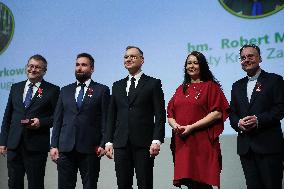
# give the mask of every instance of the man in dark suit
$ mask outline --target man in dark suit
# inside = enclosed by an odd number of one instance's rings
[[[242,69],[247,73],[247,77],[241,79],[233,84],[231,94],[231,109],[230,120],[232,128],[238,132],[237,145],[237,151],[239,155],[245,176],[248,189],[282,189],[283,168],[283,164],[284,141],[280,121],[284,116],[284,87],[283,78],[276,74],[268,73],[261,69],[259,65],[262,60],[259,47],[254,45],[244,45],[240,50],[240,56]]]
[[[106,86],[93,81],[91,77],[94,70],[94,60],[92,56],[86,53],[82,53],[77,56],[76,63],[75,74],[77,81],[62,88],[56,108],[54,118],[54,125],[51,142],[51,149],[50,151],[52,160],[57,161],[58,177],[58,189],[74,189],[76,186],[77,174],[78,168],[80,172],[84,189],[96,189],[100,168],[100,158],[104,153],[104,137],[108,107],[110,95],[109,88]]]
[[[13,84],[9,96],[8,101],[3,119],[0,137],[0,154],[4,154],[7,153],[8,183],[10,189],[24,189],[24,175],[27,174],[28,184],[28,189],[44,189],[44,183],[45,169],[47,156],[50,146],[50,128],[52,127],[53,115],[60,89],[59,87],[45,81],[43,78],[47,70],[47,62],[45,58],[40,55],[35,55],[30,57],[26,66],[26,71],[28,80]]]
[[[160,146],[164,139],[164,128],[166,116],[165,115],[164,95],[162,89],[161,81],[157,79],[148,76],[141,72],[141,68],[144,61],[143,53],[138,47],[128,46],[124,56],[124,65],[129,73],[128,77],[118,81],[113,84],[111,101],[109,107],[107,128],[106,147],[106,155],[110,158],[112,158],[113,152],[113,147],[115,153],[114,158],[118,189],[132,189],[134,169],[136,174],[138,187],[140,189],[153,189],[153,175],[154,157],[159,154]]]

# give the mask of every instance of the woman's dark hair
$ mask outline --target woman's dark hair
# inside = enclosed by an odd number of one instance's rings
[[[183,93],[185,93],[187,89],[188,86],[187,85],[191,83],[191,79],[187,72],[186,68],[187,64],[187,60],[190,55],[194,56],[197,58],[200,70],[200,80],[205,82],[206,81],[212,81],[220,86],[221,86],[219,82],[214,76],[210,70],[208,64],[208,63],[204,55],[200,52],[196,51],[192,51],[187,57],[185,61],[184,68],[184,80],[182,86],[183,84]]]

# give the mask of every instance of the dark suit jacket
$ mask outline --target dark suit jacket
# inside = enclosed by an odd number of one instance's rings
[[[165,129],[165,107],[164,96],[160,80],[142,74],[135,91],[134,97],[129,101],[126,93],[126,89],[128,77],[118,81],[113,84],[111,101],[109,107],[107,130],[107,142],[113,142],[115,148],[125,147],[129,138],[131,144],[140,147],[150,147],[152,140],[157,140],[164,141]]]
[[[29,106],[25,109],[23,102],[23,95],[26,81],[19,82],[12,85],[7,104],[2,124],[2,128],[0,136],[0,145],[5,146],[9,149],[16,149],[22,139],[27,149],[33,151],[40,151],[45,152],[49,151],[50,147],[50,129],[52,126],[53,119],[53,115],[60,89],[59,87],[47,82],[42,80],[40,87],[42,89],[42,93],[41,98],[37,91],[36,92]],[[27,129],[25,126],[21,124],[21,120],[26,118],[39,118],[40,122],[40,128],[35,130],[31,129]]]
[[[284,85],[282,77],[278,75],[266,72],[262,70],[257,81],[259,84],[259,90],[256,90],[257,87],[255,87],[251,97],[250,103],[248,102],[247,93],[247,86],[248,78],[246,77],[234,83],[231,92],[231,102],[230,106],[232,111],[230,115],[230,120],[232,128],[238,132],[237,147],[237,152],[241,155],[247,153],[250,147],[254,152],[263,154],[270,153],[278,153],[284,151],[284,143],[280,120],[284,117]],[[241,133],[238,124],[239,120],[244,117],[251,115],[256,115],[258,122],[258,128],[249,133]]]
[[[75,149],[79,152],[84,153],[95,153],[95,148],[99,146],[104,147],[104,134],[106,125],[107,111],[109,100],[110,94],[109,89],[107,86],[91,81],[88,90],[85,94],[82,105],[80,109],[77,108],[75,99],[76,83],[71,84],[62,88],[59,97],[55,112],[52,136],[51,142],[51,146],[59,148],[59,152],[69,152]],[[90,88],[94,92],[88,92]]]

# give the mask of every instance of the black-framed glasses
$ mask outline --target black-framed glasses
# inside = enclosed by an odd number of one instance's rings
[[[256,57],[258,56],[254,54],[247,54],[249,55],[244,55],[240,57],[239,58],[241,62],[247,60],[245,59],[252,60]]]
[[[43,67],[37,65],[29,64],[27,66],[28,69],[32,69],[39,70],[43,69]]]
[[[129,55],[125,55],[124,58],[125,59],[131,58],[129,59],[134,60],[135,60],[139,58],[140,57],[142,56]]]

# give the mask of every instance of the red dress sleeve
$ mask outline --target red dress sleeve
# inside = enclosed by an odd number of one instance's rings
[[[170,118],[175,118],[175,111],[174,104],[177,93],[181,90],[181,86],[180,86],[176,89],[175,93],[170,100],[167,107],[167,117]]]
[[[175,92],[175,93],[170,100],[167,107],[167,117],[170,118],[174,118],[175,120],[175,111],[174,104],[176,96],[176,93],[177,95],[179,89],[181,88],[179,87],[178,87]],[[172,154],[173,160],[173,164],[175,161],[175,135],[172,129],[172,135],[171,140],[170,147]]]
[[[174,118],[174,95],[169,102],[167,108],[167,117],[170,118]]]
[[[224,123],[227,118],[228,118],[229,108],[229,104],[223,92],[220,87],[220,86],[215,83],[212,82],[211,81],[210,86],[208,89],[208,113],[215,111],[218,111],[222,113],[222,120],[219,120],[214,123],[212,127],[209,127],[209,138],[213,144],[223,131],[224,129]]]

